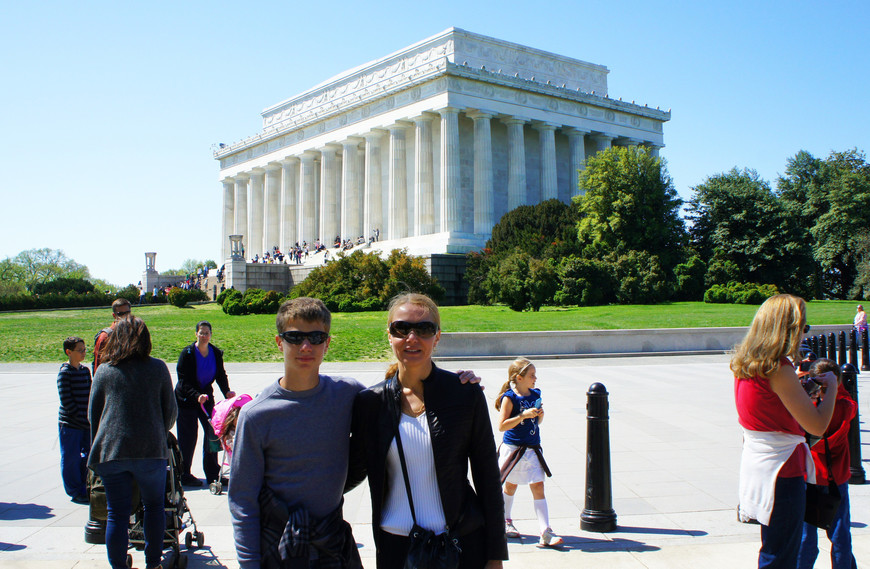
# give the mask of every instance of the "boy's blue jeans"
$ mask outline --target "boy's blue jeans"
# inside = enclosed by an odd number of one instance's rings
[[[72,498],[89,496],[86,484],[87,478],[87,461],[90,448],[90,434],[89,430],[78,429],[59,423],[59,436],[61,455],[61,470],[64,490]]]
[[[96,465],[96,471],[101,476],[105,490],[108,512],[106,534],[106,545],[108,558],[112,569],[126,569],[126,557],[129,541],[128,535],[131,512],[132,484],[134,478],[138,485],[144,509],[143,531],[145,542],[146,567],[155,567],[160,564],[162,556],[165,526],[165,499],[167,464],[166,459],[137,459],[135,460],[117,460]]]
[[[826,530],[827,535],[831,542],[831,555],[832,569],[856,569],[857,565],[852,550],[850,527],[850,507],[848,491],[848,482],[838,486],[842,499],[840,505],[830,529]],[[812,569],[818,555],[818,528],[805,522],[803,530],[799,553],[798,569]]]

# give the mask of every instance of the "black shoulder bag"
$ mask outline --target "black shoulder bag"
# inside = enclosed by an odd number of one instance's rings
[[[841,495],[838,487],[832,477],[829,446],[826,435],[824,438],[826,463],[829,477],[827,490],[823,485],[807,484],[806,499],[805,522],[822,529],[829,529],[838,510],[841,502]]]
[[[409,548],[403,569],[458,569],[461,551],[457,537],[450,534],[449,527],[447,532],[437,535],[431,530],[423,528],[417,524],[409,480],[398,423],[397,420],[396,425],[396,441],[407,495],[414,524],[409,535]]]

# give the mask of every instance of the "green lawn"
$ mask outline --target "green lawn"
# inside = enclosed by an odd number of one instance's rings
[[[442,326],[445,331],[573,330],[745,326],[749,324],[757,306],[721,305],[687,302],[651,305],[545,308],[538,312],[514,312],[505,307],[462,306],[442,308]],[[194,328],[197,321],[205,319],[212,323],[214,331],[213,342],[225,351],[227,362],[279,361],[280,354],[274,344],[275,316],[257,315],[234,317],[225,315],[215,303],[180,309],[166,305],[134,307],[134,312],[145,320],[151,330],[155,356],[173,363],[183,347],[194,340]],[[0,314],[0,362],[61,362],[64,358],[61,343],[66,336],[75,335],[84,337],[90,350],[95,333],[111,322],[111,309],[67,310]],[[342,313],[333,315],[332,338],[326,361],[386,361],[389,357],[386,335],[386,314],[382,312]],[[815,324],[847,324],[852,322],[856,303],[852,301],[819,301],[808,304],[808,321]]]

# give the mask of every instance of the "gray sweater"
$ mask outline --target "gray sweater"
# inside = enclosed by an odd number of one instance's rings
[[[350,426],[354,397],[364,387],[354,379],[320,375],[318,387],[297,393],[285,390],[276,382],[266,388],[251,402],[241,408],[233,450],[228,497],[240,569],[260,568],[260,525],[258,497],[263,484],[267,486],[292,510],[301,506],[316,518],[323,518],[340,504],[347,475]]]
[[[96,465],[115,460],[129,459],[168,458],[167,434],[177,418],[177,408],[169,371],[164,361],[149,357],[128,359],[116,365],[106,364],[100,365],[94,377],[89,402],[88,412],[91,428],[92,446],[87,465],[92,469]]]

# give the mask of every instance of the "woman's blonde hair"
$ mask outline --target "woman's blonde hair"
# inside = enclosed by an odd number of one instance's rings
[[[749,330],[743,340],[737,347],[731,361],[730,367],[735,376],[744,378],[761,377],[768,377],[779,369],[781,357],[790,357],[794,360],[799,359],[799,350],[806,320],[806,305],[804,299],[792,295],[782,294],[771,297],[760,306],[754,317]]]
[[[403,293],[393,297],[388,306],[388,326],[393,322],[395,313],[403,305],[410,304],[425,308],[440,331],[440,313],[437,305],[429,296],[418,293]],[[390,379],[398,370],[398,363],[393,362],[388,368],[385,377]]]
[[[518,357],[509,365],[508,372],[508,379],[501,388],[495,400],[495,406],[496,410],[500,410],[502,399],[507,390],[516,385],[517,376],[524,377],[529,368],[533,365],[531,361],[524,357]]]

